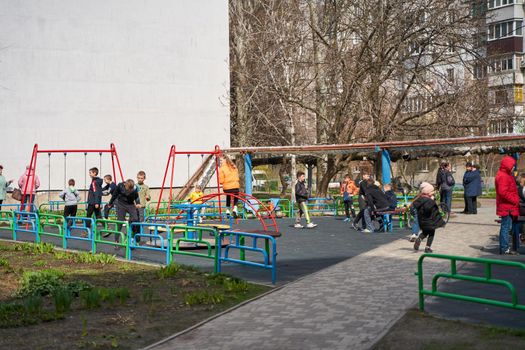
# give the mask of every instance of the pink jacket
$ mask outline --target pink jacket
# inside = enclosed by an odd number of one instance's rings
[[[18,182],[19,187],[24,194],[24,192],[25,186],[29,178],[29,182],[27,186],[26,194],[34,194],[34,190],[39,188],[40,187],[40,183],[38,175],[35,175],[34,183],[35,187],[34,189],[33,186],[33,177],[30,173],[29,165],[28,167],[27,165],[25,173],[21,176]]]

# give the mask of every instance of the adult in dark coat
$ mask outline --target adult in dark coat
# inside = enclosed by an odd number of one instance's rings
[[[477,197],[482,194],[481,175],[477,167],[471,166],[469,171],[466,172],[463,179],[464,189],[464,193],[466,200],[466,214],[477,214]]]

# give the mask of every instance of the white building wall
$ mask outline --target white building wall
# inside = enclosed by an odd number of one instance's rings
[[[138,170],[145,170],[148,175],[147,184],[160,186],[170,145],[175,143],[180,150],[211,150],[216,143],[222,147],[229,147],[230,123],[226,96],[229,88],[228,37],[228,2],[223,0],[176,1],[168,0],[0,0],[0,162],[8,179],[19,177],[29,160],[34,142],[42,148],[108,148],[111,142],[116,143],[125,178],[134,178]],[[84,183],[84,154],[68,155],[66,178],[75,177],[81,189]],[[63,188],[64,182],[64,155],[58,154],[51,157],[51,189]],[[42,181],[42,188],[48,188],[48,155],[39,155],[37,171]],[[187,156],[176,160],[177,183],[187,178]],[[86,167],[99,166],[99,154],[89,154]],[[109,156],[103,156],[102,175],[110,171]],[[191,171],[200,164],[201,156],[191,157]]]

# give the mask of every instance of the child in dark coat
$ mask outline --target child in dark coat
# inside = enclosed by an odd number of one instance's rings
[[[430,183],[424,182],[420,185],[420,196],[413,202],[413,206],[417,211],[418,222],[422,232],[416,240],[414,244],[414,250],[419,250],[420,245],[423,240],[428,237],[425,249],[425,253],[433,253],[431,247],[434,237],[436,228],[445,227],[445,223],[441,215],[437,204],[434,199],[434,188]]]

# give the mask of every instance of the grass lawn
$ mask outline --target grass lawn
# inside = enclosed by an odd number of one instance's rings
[[[471,324],[463,322],[442,319],[434,317],[416,310],[411,310],[397,322],[373,349],[380,350],[402,349],[407,350],[483,350],[506,349],[525,349],[525,330],[508,329],[483,325]]]
[[[112,255],[68,252],[61,251],[48,244],[15,243],[0,241],[0,349],[138,349],[186,328],[246,300],[268,291],[269,287],[251,284],[229,276],[204,273],[190,266],[172,265],[165,267],[152,266],[118,261]]]

